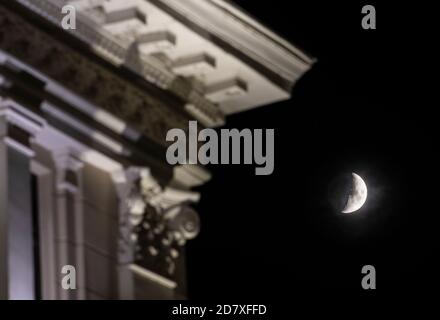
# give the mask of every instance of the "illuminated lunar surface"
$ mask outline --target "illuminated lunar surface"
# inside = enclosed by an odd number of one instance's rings
[[[365,183],[362,178],[358,175],[352,172],[352,182],[351,191],[349,195],[345,206],[341,213],[353,213],[358,210],[363,206],[366,201],[367,197],[367,187]]]

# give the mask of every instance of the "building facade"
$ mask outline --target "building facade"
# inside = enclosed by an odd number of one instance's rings
[[[186,297],[185,243],[196,237],[200,227],[200,215],[190,206],[203,196],[190,190],[210,180],[210,173],[200,165],[169,165],[166,161],[166,133],[173,128],[187,129],[189,120],[198,120],[199,129],[223,126],[228,115],[289,98],[292,86],[313,64],[312,59],[228,2],[220,0],[13,0],[0,2],[0,299],[180,299]],[[66,6],[74,7],[75,28],[66,30],[62,25]],[[75,268],[75,289],[64,289],[63,282],[71,267]]]

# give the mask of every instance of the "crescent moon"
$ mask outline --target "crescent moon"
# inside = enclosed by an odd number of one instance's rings
[[[341,213],[350,213],[354,212],[358,210],[363,206],[366,201],[367,197],[367,187],[365,183],[362,178],[358,175],[352,172],[352,186],[351,191],[348,197],[347,203]]]

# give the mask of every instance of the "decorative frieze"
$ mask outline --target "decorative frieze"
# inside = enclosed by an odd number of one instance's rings
[[[84,57],[65,45],[60,43],[50,36],[35,28],[25,20],[0,6],[0,49],[18,58],[67,88],[129,123],[154,141],[162,145],[166,144],[165,137],[168,130],[172,128],[184,128],[189,118],[184,116],[182,112],[176,112],[175,108],[160,99],[156,98],[101,66]]]
[[[193,89],[191,95],[182,95],[173,84],[177,76],[158,59],[153,55],[149,55],[137,49],[142,47],[144,37],[149,37],[148,35],[131,32],[132,28],[122,28],[123,31],[111,32],[102,27],[99,21],[103,19],[105,26],[106,17],[116,15],[122,19],[131,12],[138,17],[144,14],[138,8],[134,7],[110,11],[114,13],[104,14],[104,18],[102,18],[102,3],[95,4],[94,2],[80,4],[81,11],[77,15],[77,28],[71,31],[72,35],[80,39],[93,47],[97,53],[101,55],[119,67],[123,65],[149,82],[163,89],[168,91],[182,99],[186,102],[197,103],[200,99],[204,99],[202,94]],[[56,25],[60,27],[62,18],[61,9],[65,2],[61,1],[33,0],[16,0],[20,3],[41,15]],[[205,103],[198,107],[203,110],[206,109],[207,115],[203,120],[206,126],[218,126],[224,123],[224,117],[218,108],[213,104]],[[198,96],[197,101],[193,100],[194,95]],[[164,30],[166,35],[171,33]],[[133,45],[137,47],[133,51]],[[71,3],[76,5],[76,1]],[[169,36],[166,40],[170,40]],[[132,56],[136,53],[136,57]]]

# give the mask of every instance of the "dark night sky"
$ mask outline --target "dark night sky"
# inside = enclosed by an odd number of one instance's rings
[[[202,233],[188,245],[189,289],[191,298],[275,298],[286,289],[293,292],[339,289],[361,292],[361,266],[368,264],[376,266],[378,291],[385,292],[406,289],[428,289],[438,283],[439,225],[437,202],[438,182],[437,119],[429,95],[435,85],[427,83],[428,74],[433,72],[433,50],[429,48],[430,22],[426,6],[408,7],[399,2],[394,5],[376,4],[378,30],[365,32],[360,26],[362,5],[375,2],[322,3],[311,1],[295,1],[273,0],[269,2],[240,0],[235,2],[270,27],[318,59],[318,63],[298,83],[290,100],[230,117],[226,126],[232,128],[275,128],[275,170],[272,176],[255,176],[253,166],[210,166],[214,179],[201,189],[202,199],[198,207],[202,221]],[[327,189],[332,178],[344,171],[353,171],[364,177],[369,189],[369,199],[358,215],[346,216],[333,212],[328,204]]]

